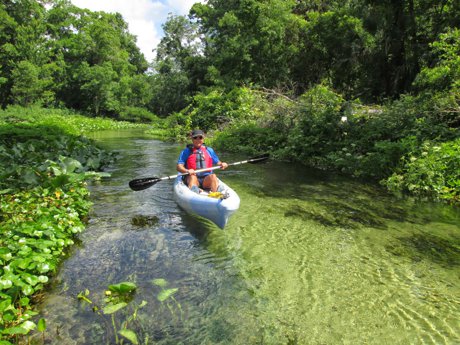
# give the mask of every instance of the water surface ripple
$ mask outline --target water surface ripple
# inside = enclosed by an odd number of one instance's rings
[[[133,281],[139,287],[132,303],[148,302],[130,326],[137,333],[141,343],[162,344],[460,344],[460,211],[449,206],[394,198],[372,185],[288,164],[243,165],[217,173],[240,195],[242,205],[223,232],[206,220],[186,214],[172,200],[172,181],[163,181],[144,191],[134,192],[128,188],[128,181],[136,177],[175,175],[175,160],[182,147],[149,139],[136,132],[101,133],[98,139],[104,146],[120,151],[120,159],[111,169],[112,177],[90,185],[94,206],[87,229],[80,237],[80,242],[62,266],[42,306],[42,316],[48,320],[47,344],[114,344],[114,334],[110,319],[93,313],[91,308],[77,300],[76,295],[87,288],[96,303],[102,304],[107,285],[124,281]],[[159,278],[167,279],[169,288],[178,288],[175,298],[161,303],[156,297],[161,289],[151,282]],[[245,158],[221,153],[221,157],[229,162]],[[115,321],[119,324],[128,317],[119,312]]]

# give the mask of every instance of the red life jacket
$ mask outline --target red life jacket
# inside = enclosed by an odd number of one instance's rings
[[[209,153],[204,145],[203,145],[199,148],[201,149],[196,149],[195,147],[189,148],[192,152],[187,159],[185,163],[186,168],[188,169],[192,169],[196,170],[204,168],[208,168],[212,167],[213,163],[212,159]]]

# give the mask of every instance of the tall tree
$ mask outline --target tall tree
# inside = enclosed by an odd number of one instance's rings
[[[129,33],[127,24],[119,14],[110,14],[102,12],[93,12],[75,7],[67,0],[56,0],[53,7],[47,12],[49,37],[53,41],[54,55],[57,58],[63,57],[66,79],[62,81],[59,96],[67,106],[78,109],[95,112],[96,114],[115,115],[125,107],[146,104],[146,100],[139,102],[138,98],[132,102],[130,85],[142,83],[147,86],[147,77],[145,73],[148,67],[147,62],[137,46],[135,37]]]
[[[157,48],[155,61],[154,65],[155,69],[155,73],[151,78],[152,87],[154,91],[150,105],[150,109],[157,114],[161,116],[165,116],[175,111],[179,111],[187,105],[188,98],[196,92],[199,87],[203,85],[206,68],[202,63],[203,59],[202,55],[203,49],[198,30],[197,24],[189,20],[184,16],[178,16],[170,15],[167,21],[163,26],[164,35]]]
[[[292,12],[296,1],[276,0],[259,1],[255,0],[211,0],[204,4],[196,4],[192,7],[191,14],[199,23],[206,37],[206,44],[205,55],[227,85],[243,83],[253,83],[269,87],[274,87],[289,81],[289,71],[290,61],[296,49],[296,40],[299,24],[296,17]]]
[[[48,53],[46,46],[45,26],[44,21],[45,9],[42,4],[34,0],[6,0],[0,3],[0,84],[1,106],[4,107],[13,100],[11,92],[13,85],[12,72],[17,69],[21,61],[28,61],[34,65],[39,66],[47,61],[48,57]]]

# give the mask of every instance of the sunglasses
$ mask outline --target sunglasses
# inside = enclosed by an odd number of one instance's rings
[[[203,139],[203,136],[194,136],[193,139]]]

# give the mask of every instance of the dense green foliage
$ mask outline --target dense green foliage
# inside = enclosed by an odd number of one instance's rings
[[[422,145],[445,147],[446,152],[454,152],[460,123],[459,109],[460,51],[460,5],[458,1],[408,0],[399,1],[215,0],[194,4],[188,17],[171,15],[163,26],[164,35],[156,50],[156,57],[149,67],[121,15],[79,9],[66,0],[5,0],[0,5],[0,97],[2,107],[11,104],[53,106],[62,106],[95,115],[109,116],[133,122],[154,122],[152,133],[161,138],[184,139],[191,128],[199,127],[217,134],[215,144],[226,149],[243,148],[249,152],[273,150],[276,157],[366,178],[381,180],[393,189],[416,190],[403,183],[385,182],[390,176],[409,174],[409,158],[422,154]],[[457,191],[435,196],[456,200]],[[420,180],[409,185],[425,186],[428,182]],[[447,169],[442,174],[456,174]]]
[[[422,147],[414,152],[410,152],[404,160],[402,168],[400,172],[396,172],[385,182],[388,187],[395,191],[406,190],[416,195],[432,197],[436,197],[457,202],[460,202],[460,181],[459,177],[460,165],[460,139],[456,139],[455,141],[447,142],[437,145],[428,142],[423,144]]]
[[[37,326],[32,320],[37,313],[33,310],[33,300],[46,284],[66,254],[66,249],[74,243],[75,235],[84,229],[84,220],[91,204],[89,200],[85,179],[104,176],[100,169],[112,162],[114,156],[97,147],[94,143],[81,135],[82,132],[111,128],[120,128],[134,125],[127,123],[116,123],[100,119],[90,119],[76,115],[70,115],[68,111],[58,111],[28,108],[12,107],[0,113],[0,290],[0,343],[7,344],[18,336],[26,334]]]
[[[119,14],[110,14],[79,9],[66,0],[46,2],[30,0],[11,1],[7,0],[0,4],[0,87],[0,105],[4,107],[9,104],[19,104],[25,106],[36,104],[47,106],[64,106],[97,115],[110,115],[116,117],[137,107],[144,108],[150,99],[151,88],[146,73],[148,65],[136,45],[135,37],[127,32],[127,24]],[[45,3],[49,3],[52,7],[45,7]]]

